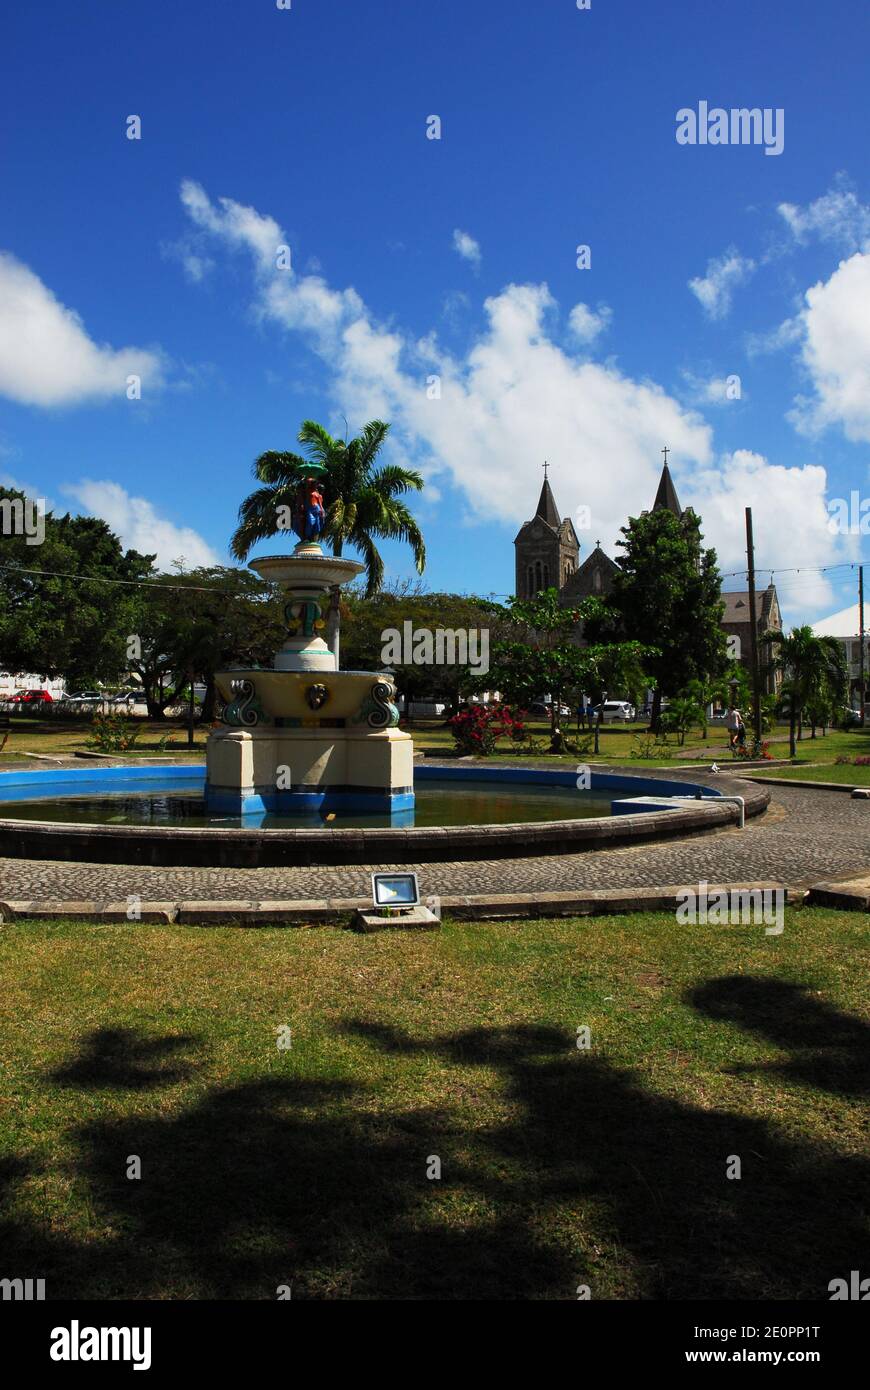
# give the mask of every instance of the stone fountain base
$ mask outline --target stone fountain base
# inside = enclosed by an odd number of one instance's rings
[[[208,742],[207,800],[210,814],[244,815],[265,812],[289,815],[313,810],[387,814],[397,814],[413,808],[413,742],[410,735],[395,728],[267,728],[229,728],[213,731]]]
[[[413,744],[409,734],[399,731],[394,682],[391,672],[338,671],[335,653],[322,641],[329,590],[359,575],[365,567],[357,561],[325,556],[315,541],[302,541],[291,556],[261,557],[250,564],[260,576],[283,587],[288,637],[270,670],[240,668],[216,672],[216,685],[224,704],[223,727],[214,731],[208,739],[205,799],[210,814],[256,817],[260,814],[295,815],[315,811],[391,815],[398,824],[413,811]]]

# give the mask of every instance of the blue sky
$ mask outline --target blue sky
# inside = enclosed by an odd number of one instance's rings
[[[429,482],[416,508],[429,545],[428,586],[505,594],[513,588],[513,537],[536,503],[545,457],[561,512],[590,508],[583,555],[599,536],[610,554],[625,516],[651,504],[666,444],[681,500],[697,507],[726,572],[743,565],[743,506],[752,505],[762,583],[773,569],[788,620],[808,620],[854,602],[854,559],[870,556],[870,539],[828,531],[831,499],[870,496],[870,190],[866,67],[870,11],[851,0],[666,4],[648,0],[534,0],[377,0],[293,0],[289,11],[268,0],[188,0],[144,6],[48,1],[3,16],[0,90],[0,475],[63,507],[100,513],[134,546],[194,562],[222,561],[256,453],[293,445],[302,418],[317,417],[341,433],[379,415],[394,422],[391,455],[420,467]],[[783,153],[767,156],[762,145],[678,145],[675,113],[700,103],[784,111]],[[409,573],[407,553],[384,546],[391,576]],[[126,399],[128,374],[142,377],[142,400]],[[276,269],[277,245],[290,246],[292,270]],[[577,269],[576,246],[591,247],[591,269]],[[127,139],[128,116],[141,117],[141,140]],[[441,140],[426,139],[430,115],[442,119]],[[724,381],[737,375],[740,398],[725,399]],[[440,400],[426,395],[431,376],[440,377]]]

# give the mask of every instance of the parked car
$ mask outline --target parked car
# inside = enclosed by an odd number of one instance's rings
[[[53,703],[53,698],[50,692],[44,689],[28,689],[14,694],[8,698],[8,703],[17,704],[30,704]]]
[[[109,703],[116,706],[131,706],[138,702],[144,702],[144,692],[140,689],[127,689],[118,693],[110,698]]]
[[[615,722],[631,722],[635,717],[635,709],[628,701],[612,701],[608,700],[601,706],[594,706],[592,710],[593,717],[597,717],[600,709],[602,723]]]
[[[408,703],[408,716],[412,719],[433,719],[442,717],[445,713],[447,708],[446,704],[440,701],[431,701],[417,700]]]
[[[528,713],[533,716],[541,718],[551,718],[553,706],[550,702],[540,701],[534,701],[528,707]],[[569,706],[561,703],[558,707],[558,715],[563,718],[571,716],[572,712]]]
[[[79,692],[64,696],[63,700],[64,704],[81,705],[103,704],[107,698],[104,692],[91,690]]]

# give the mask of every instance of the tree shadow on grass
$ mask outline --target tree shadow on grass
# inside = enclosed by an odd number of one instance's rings
[[[870,1023],[860,1018],[840,1012],[828,1002],[809,993],[810,987],[774,978],[735,975],[709,980],[687,994],[687,1002],[707,1017],[733,1024],[748,1033],[757,1034],[793,1054],[788,1060],[730,1068],[736,1073],[753,1071],[779,1075],[800,1084],[846,1096],[867,1094],[870,1089]]]
[[[52,1073],[52,1080],[65,1086],[88,1090],[110,1089],[149,1090],[188,1079],[192,1070],[188,1061],[168,1067],[165,1061],[173,1054],[196,1043],[197,1039],[190,1035],[172,1035],[154,1038],[128,1028],[97,1030],[82,1040],[80,1053],[73,1061]]]
[[[793,1142],[763,1118],[692,1106],[648,1090],[642,1077],[573,1047],[574,1040],[546,1029],[472,1030],[434,1042],[414,1040],[394,1030],[357,1021],[352,1028],[389,1052],[434,1053],[449,1062],[499,1068],[524,1118],[480,1136],[476,1174],[486,1195],[499,1205],[557,1201],[571,1193],[575,1211],[596,1210],[599,1238],[613,1241],[636,1278],[635,1295],[656,1298],[826,1298],[828,1281],[852,1268],[866,1249],[870,1224],[870,1161],[840,1154],[824,1144]],[[850,1036],[850,1020],[829,1007],[826,1014],[841,1036]],[[729,1180],[725,1172],[731,1155],[741,1158],[742,1178]],[[507,1179],[497,1168],[505,1162],[518,1165],[522,1176]]]
[[[574,1037],[547,1027],[482,1028],[419,1040],[399,1030],[351,1019],[343,1028],[389,1059],[433,1056],[449,1066],[495,1069],[506,1104],[493,1123],[469,1127],[459,1109],[412,1107],[385,1112],[369,1084],[274,1077],[214,1089],[181,1113],[101,1119],[78,1130],[79,1170],[87,1184],[99,1238],[92,1244],[57,1239],[36,1226],[8,1224],[4,1251],[18,1273],[48,1274],[48,1297],[117,1297],[272,1298],[285,1283],[295,1298],[494,1299],[573,1298],[578,1283],[589,1283],[593,1297],[706,1298],[826,1298],[829,1280],[849,1272],[866,1252],[870,1163],[813,1144],[792,1142],[764,1119],[696,1107],[648,1090],[642,1077],[574,1047]],[[125,1177],[129,1154],[142,1158],[141,1181]],[[725,1177],[729,1155],[742,1158],[742,1180]],[[441,1181],[425,1176],[433,1154],[443,1163]],[[464,1075],[465,1102],[475,1095]]]

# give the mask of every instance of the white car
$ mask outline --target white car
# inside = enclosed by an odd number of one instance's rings
[[[82,706],[97,705],[104,703],[107,697],[101,691],[83,691],[63,696],[63,704],[73,704]]]
[[[596,706],[594,713],[598,713],[599,707],[601,711],[601,719],[602,723],[615,722],[631,722],[635,717],[634,707],[627,701],[606,701],[603,706]]]

